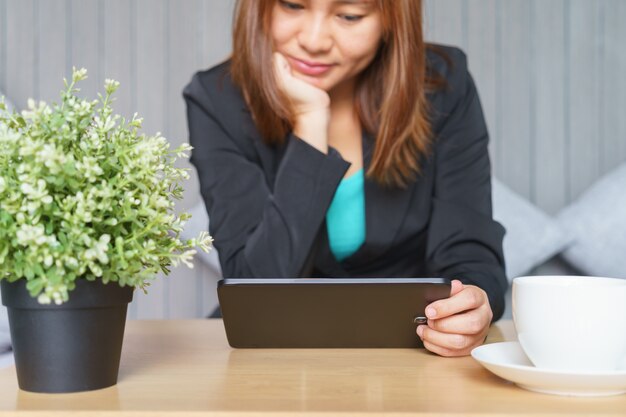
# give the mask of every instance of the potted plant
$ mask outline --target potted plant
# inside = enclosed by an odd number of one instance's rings
[[[186,240],[179,238],[189,214],[174,214],[174,199],[182,199],[181,181],[188,178],[187,170],[175,167],[173,163],[191,148],[188,144],[171,151],[167,140],[159,135],[149,136],[140,133],[142,120],[135,114],[130,122],[112,113],[112,95],[120,84],[108,79],[105,84],[106,93],[97,100],[89,101],[77,97],[77,83],[86,78],[86,69],[74,70],[71,83],[66,81],[60,104],[49,105],[29,100],[28,109],[20,113],[0,114],[0,283],[2,287],[2,301],[8,309],[19,387],[25,390],[39,392],[69,392],[96,389],[114,385],[117,380],[127,306],[135,288],[144,289],[159,270],[169,274],[169,267],[183,263],[190,267],[196,246],[208,252],[212,241],[208,233],[202,232],[197,238]]]

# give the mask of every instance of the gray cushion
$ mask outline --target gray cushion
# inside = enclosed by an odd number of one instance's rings
[[[0,369],[13,365],[14,361],[13,353],[9,351],[3,354],[0,354]]]
[[[0,354],[10,349],[11,344],[10,339],[7,314],[5,306],[0,306]]]
[[[494,219],[501,223],[506,229],[506,234],[503,242],[507,277],[511,280],[515,277],[523,275],[560,252],[571,243],[572,237],[552,218],[525,199],[511,190],[494,177],[492,181],[493,197],[493,213]]]
[[[5,306],[0,304],[0,354],[10,349],[11,344],[9,332],[9,328],[7,311]],[[1,299],[1,293],[0,296]]]
[[[626,162],[617,168],[599,180],[586,191],[573,203],[564,209],[558,214],[557,219],[563,227],[573,234],[576,240],[564,253],[562,257],[586,275],[626,278],[626,265],[624,261],[626,254]]]

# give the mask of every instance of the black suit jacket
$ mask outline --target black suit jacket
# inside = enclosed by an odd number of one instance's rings
[[[488,135],[475,85],[467,70],[465,54],[454,48],[443,48],[450,61],[432,52],[427,53],[430,66],[447,79],[448,87],[429,96],[433,112],[432,125],[436,138],[431,156],[422,160],[422,174],[407,189],[383,188],[369,179],[365,180],[366,235],[364,244],[351,256],[341,262],[336,261],[330,250],[325,223],[325,215],[337,187],[349,165],[332,147],[327,156],[290,133],[283,147],[270,147],[263,142],[239,90],[229,78],[229,62],[196,74],[184,90],[192,152],[191,161],[198,171],[201,190],[210,218],[210,231],[219,254],[224,277],[294,277],[306,275],[320,277],[449,277],[482,287],[488,294],[495,319],[500,317],[504,308],[504,293],[507,287],[502,250],[503,228],[492,219]],[[368,169],[374,144],[372,136],[363,135],[364,170]]]

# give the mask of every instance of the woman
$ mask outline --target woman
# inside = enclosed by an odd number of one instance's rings
[[[492,320],[502,316],[506,286],[502,252],[503,227],[492,220],[488,136],[475,86],[467,71],[465,56],[458,49],[426,47],[423,40],[421,0],[239,0],[235,14],[232,60],[197,74],[185,89],[193,163],[199,175],[202,194],[211,219],[210,230],[219,251],[224,277],[403,277],[440,276],[454,279],[450,298],[432,303],[426,311],[428,323],[415,329],[427,349],[444,356],[464,356],[483,342]]]

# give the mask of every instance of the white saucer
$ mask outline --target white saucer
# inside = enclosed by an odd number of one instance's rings
[[[505,342],[485,345],[475,348],[471,353],[472,357],[497,376],[506,379],[527,390],[550,394],[573,396],[606,396],[626,393],[626,369],[599,373],[593,373],[571,372],[536,368],[527,357],[518,342]]]

